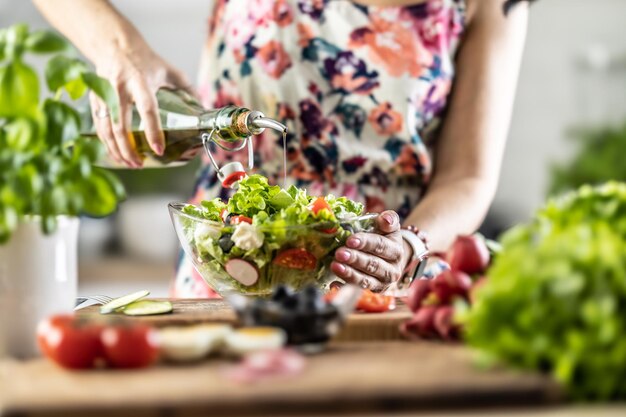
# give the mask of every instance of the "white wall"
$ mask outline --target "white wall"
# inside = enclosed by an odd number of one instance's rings
[[[626,0],[540,0],[532,9],[528,39],[510,136],[503,167],[501,182],[493,209],[504,214],[512,222],[526,217],[543,201],[548,173],[547,166],[549,162],[567,155],[570,151],[564,139],[564,130],[573,123],[597,118],[626,114],[626,83],[619,77],[597,76],[589,83],[574,64],[576,57],[594,44],[606,47],[609,51],[626,52]],[[204,38],[210,1],[200,0],[143,0],[127,1],[115,0],[115,4],[139,29],[153,47],[167,59],[183,70],[194,80],[201,46]],[[45,24],[29,1],[0,0],[0,27],[19,21],[27,21],[35,28]]]
[[[508,213],[514,221],[527,217],[533,209],[543,202],[548,181],[548,163],[570,154],[570,149],[565,139],[565,129],[576,123],[596,122],[598,118],[613,119],[626,116],[626,85],[623,78],[607,76],[603,74],[587,76],[575,65],[576,58],[593,45],[603,46],[613,53],[626,53],[626,0],[540,0],[532,8],[530,25],[512,125],[503,167],[501,181],[494,209]]]

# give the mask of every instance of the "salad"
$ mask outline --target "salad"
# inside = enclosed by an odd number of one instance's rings
[[[297,290],[311,284],[323,289],[335,278],[329,269],[335,250],[344,244],[350,234],[371,229],[375,215],[363,215],[363,205],[347,198],[334,196],[318,197],[308,195],[306,190],[293,186],[287,189],[269,185],[267,178],[260,175],[251,175],[240,180],[236,191],[227,203],[218,198],[202,202],[199,206],[187,204],[182,206],[178,213],[175,207],[172,214],[179,238],[203,278],[219,293],[223,295],[233,292],[268,296],[276,286],[286,285]]]

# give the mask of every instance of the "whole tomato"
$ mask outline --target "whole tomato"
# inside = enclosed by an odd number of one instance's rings
[[[100,339],[102,327],[79,319],[71,315],[54,315],[40,322],[37,329],[37,338],[39,346],[43,354],[62,367],[73,369],[85,369],[94,367],[96,363],[103,355],[103,347]]]
[[[139,368],[146,367],[152,364],[157,360],[159,352],[157,333],[153,328],[143,325],[119,325],[107,327],[103,330],[101,338],[104,349],[104,355],[109,365],[118,368]]]

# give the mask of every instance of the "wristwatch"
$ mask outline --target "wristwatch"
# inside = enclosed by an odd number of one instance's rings
[[[413,256],[406,266],[402,277],[398,283],[398,288],[404,288],[409,286],[414,280],[422,277],[427,263],[429,254],[427,234],[414,226],[409,226],[401,229],[402,238],[411,246],[413,252]]]

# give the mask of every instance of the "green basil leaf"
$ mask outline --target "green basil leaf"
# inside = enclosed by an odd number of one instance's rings
[[[43,189],[43,177],[34,164],[29,163],[23,166],[22,166],[19,172],[17,180],[18,184],[18,188],[26,198],[35,198]]]
[[[5,243],[9,238],[13,231],[17,228],[19,221],[19,216],[17,210],[10,206],[6,205],[0,205],[0,244]]]
[[[82,74],[82,79],[95,94],[105,102],[112,116],[113,121],[117,121],[119,117],[119,103],[117,94],[109,82],[105,79],[92,72],[86,72]]]
[[[115,197],[119,200],[124,200],[126,197],[126,191],[123,184],[118,178],[118,177],[106,169],[97,167],[93,170],[97,170],[99,175],[101,175],[109,184],[114,193]]]
[[[10,59],[19,59],[23,52],[24,48],[24,44],[26,39],[28,35],[28,26],[24,24],[16,24],[6,29],[5,40],[5,55]]]
[[[115,211],[117,204],[117,199],[115,195],[115,192],[105,177],[95,170],[85,185],[85,194],[90,196],[84,200],[83,211],[87,214],[92,216],[101,217],[108,215]]]
[[[7,41],[6,40],[6,36],[7,30],[5,29],[0,29],[0,62],[4,60],[6,56],[6,51],[5,53]]]
[[[39,83],[37,75],[31,67],[18,60],[0,68],[0,118],[4,117],[9,118],[14,117],[33,116],[36,114],[39,101]]]
[[[55,32],[47,30],[38,30],[29,34],[25,41],[25,48],[30,51],[36,53],[48,53],[61,52],[69,49],[69,44],[65,38]]]
[[[55,215],[47,215],[49,214],[43,215],[42,213],[42,219],[41,217],[42,225],[42,231],[46,234],[50,234],[54,232],[56,230],[57,226],[57,220]]]
[[[23,118],[17,118],[5,125],[6,139],[6,145],[14,151],[24,151],[28,149],[36,138],[37,132],[37,127],[35,123],[29,119]]]
[[[49,146],[59,145],[73,141],[80,137],[80,117],[73,108],[61,102],[49,99],[44,102],[44,111],[47,117],[46,141]]]
[[[76,100],[80,98],[85,94],[87,90],[87,86],[81,78],[76,79],[71,81],[65,84],[65,89],[69,95],[72,100]]]
[[[50,91],[56,91],[66,86],[67,84],[76,80],[82,80],[81,76],[88,68],[86,64],[77,58],[72,58],[62,55],[57,55],[48,61],[45,71],[46,82]],[[72,89],[75,90],[77,86],[73,86]]]

